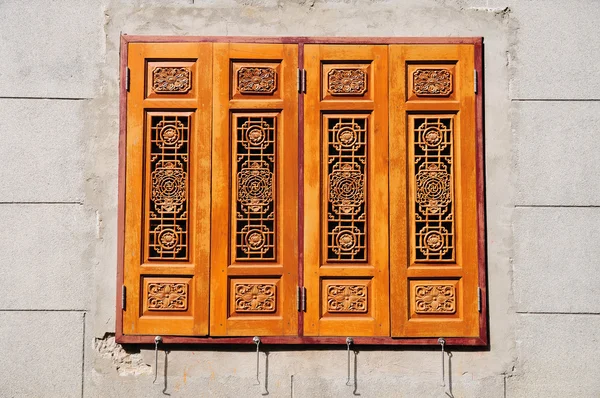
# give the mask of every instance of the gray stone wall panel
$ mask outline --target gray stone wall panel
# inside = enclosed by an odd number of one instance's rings
[[[0,171],[0,202],[81,202],[84,197],[84,180],[83,163],[86,144],[84,127],[85,113],[85,101],[0,99],[0,157],[2,164]]]
[[[83,312],[0,311],[0,369],[2,369],[2,377],[0,383],[0,397],[31,397],[60,398],[81,397],[82,389]]]
[[[515,244],[514,260],[513,264],[515,293],[517,311],[530,312],[591,312],[600,313],[600,274],[598,270],[598,260],[600,256],[600,230],[597,226],[600,222],[600,208],[518,208],[515,212],[514,224]]]
[[[517,174],[517,197],[516,201],[518,205],[600,205],[600,178],[600,165],[597,152],[600,147],[600,102],[563,101],[559,102],[515,102],[512,114],[514,118],[513,126],[516,145],[515,157]]]
[[[102,62],[104,17],[101,3],[73,0],[38,1],[25,2],[19,1],[0,1],[0,14],[3,22],[0,26],[0,91],[0,97],[48,97],[89,98],[95,96],[99,91],[97,79],[99,78],[98,63]]]
[[[0,219],[2,223],[0,230],[0,239],[3,255],[0,261],[0,279],[3,285],[3,293],[0,297],[0,309],[19,309],[80,310],[89,308],[91,294],[92,262],[88,249],[94,238],[93,231],[95,220],[89,217],[83,206],[54,204],[48,205],[5,205],[0,205]]]

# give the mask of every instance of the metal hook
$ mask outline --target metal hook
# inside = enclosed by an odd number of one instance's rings
[[[260,337],[256,336],[253,337],[253,341],[256,345],[256,355],[257,353],[256,362],[256,377],[257,385],[260,385],[259,374],[259,346],[261,342]]]
[[[162,337],[160,336],[156,336],[154,340],[155,344],[155,376],[153,381],[153,385],[155,383],[157,379],[158,365],[158,344],[162,342]]]
[[[445,387],[445,373],[444,354],[444,346],[446,342],[445,339],[440,337],[439,339],[438,337],[438,344],[440,344],[442,349],[442,373],[442,387]]]
[[[351,366],[350,361],[351,363],[350,354],[350,345],[354,343],[353,338],[349,337],[346,338],[347,350],[347,376],[346,386],[351,386],[350,381],[350,375],[351,373],[350,368]]]

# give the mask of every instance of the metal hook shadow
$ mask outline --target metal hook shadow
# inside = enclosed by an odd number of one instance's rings
[[[354,386],[353,395],[358,396],[362,395],[361,394],[357,392],[358,388],[358,380],[357,376],[358,372],[357,373],[358,359],[358,355],[359,351],[357,350],[353,350],[354,354]]]
[[[452,390],[452,356],[453,356],[452,352],[448,351],[447,350],[448,360],[448,391],[445,391],[445,393],[448,397],[453,398],[454,398]]]
[[[264,390],[262,393],[263,397],[269,395],[268,387],[269,373],[269,353],[268,351],[264,351],[265,355],[265,369],[264,386]]]
[[[166,392],[168,387],[168,380],[167,376],[168,370],[168,354],[171,352],[167,350],[164,351],[165,356],[164,363],[164,387],[162,392],[164,396],[165,395],[170,396],[171,394]]]

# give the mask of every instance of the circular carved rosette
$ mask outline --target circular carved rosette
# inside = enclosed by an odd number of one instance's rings
[[[267,210],[267,206],[273,201],[273,174],[268,168],[266,162],[253,162],[249,163],[244,163],[242,169],[238,174],[237,182],[238,200],[242,205],[245,211],[256,213],[261,213]]]
[[[426,226],[419,232],[419,250],[426,256],[439,256],[445,254],[448,249],[448,244],[447,240],[448,232],[444,227],[430,227]]]
[[[177,161],[162,161],[157,164],[156,169],[151,173],[152,187],[152,200],[157,211],[161,213],[172,213],[180,211],[187,196],[186,186],[187,174],[183,169],[181,163]]]
[[[155,128],[158,132],[158,139],[156,143],[157,146],[162,149],[176,149],[181,147],[183,143],[182,139],[182,132],[185,127],[183,123],[179,121],[161,121],[156,124]]]
[[[416,200],[419,205],[421,212],[431,214],[438,214],[444,211],[452,199],[451,188],[451,181],[450,176],[446,170],[446,166],[442,164],[427,164],[418,172],[415,178],[416,184]]]

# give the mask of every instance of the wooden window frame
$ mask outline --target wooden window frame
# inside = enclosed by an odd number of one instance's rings
[[[123,333],[122,288],[124,280],[125,194],[127,119],[127,85],[128,43],[235,43],[298,44],[298,63],[304,64],[304,44],[352,44],[356,45],[417,44],[463,44],[474,45],[474,68],[477,74],[475,100],[476,180],[477,235],[478,259],[478,281],[477,285],[480,290],[479,335],[475,337],[445,337],[447,346],[467,346],[483,348],[489,348],[486,254],[484,156],[483,129],[483,37],[437,38],[425,38],[403,37],[388,38],[380,37],[331,38],[325,37],[234,37],[206,36],[150,36],[122,35],[120,43],[119,126],[118,208],[117,285],[116,342],[128,344],[154,344],[154,336],[146,335],[127,335]],[[261,343],[277,345],[346,345],[346,337],[308,337],[302,335],[303,316],[299,312],[299,336],[261,336]],[[438,345],[438,337],[413,338],[409,337],[354,337],[354,345],[380,346],[409,346]],[[218,346],[222,344],[254,344],[252,337],[219,337],[163,336],[163,344],[198,344]],[[303,194],[300,188],[299,195],[299,252],[303,250]],[[299,143],[304,139],[304,115],[301,111],[298,129]],[[298,161],[302,164],[304,157],[303,145],[299,145]],[[305,99],[300,95],[299,102],[299,109],[303,109]],[[298,264],[299,270],[303,269],[303,260],[301,255]],[[299,285],[303,284],[303,273],[299,272]]]

